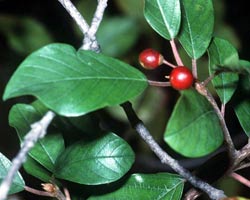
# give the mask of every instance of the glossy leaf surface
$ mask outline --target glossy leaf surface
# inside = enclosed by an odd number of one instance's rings
[[[223,70],[223,67],[228,65],[229,66],[235,66],[239,65],[239,59],[237,51],[228,41],[218,38],[214,38],[208,50],[209,58],[209,65],[210,75],[214,74],[216,71]],[[234,73],[226,72],[222,72],[214,78],[212,80],[213,85],[215,88],[219,96],[221,101],[225,104],[229,101],[234,93],[237,86],[238,80],[238,74]]]
[[[219,119],[211,106],[205,98],[193,90],[187,90],[182,92],[181,96],[176,104],[173,112],[168,122],[164,137],[165,140],[170,147],[179,153],[185,156],[190,157],[197,157],[204,156],[214,151],[221,145],[223,141],[223,137],[221,127],[219,123]]]
[[[209,45],[210,41],[212,37],[214,24],[214,17],[213,4],[211,0],[183,0],[179,2],[181,2],[182,10],[182,17],[180,33],[179,32],[178,38],[180,42],[190,57],[197,59],[201,57],[206,51]]]
[[[49,170],[53,172],[55,162],[57,157],[64,149],[64,141],[61,134],[57,133],[48,133],[44,138],[39,140],[29,153],[29,155],[39,163]],[[39,113],[33,106],[25,104],[16,104],[16,105],[12,107],[11,112],[10,110],[9,121],[10,125],[16,129],[19,138],[22,143],[24,137],[30,130],[30,125],[35,122],[40,120],[42,117],[42,113]]]
[[[22,177],[18,171],[18,174],[14,176],[11,187],[10,186],[9,194],[13,194],[21,191],[24,190],[25,183]],[[8,158],[6,157],[1,153],[0,154],[0,183],[1,183],[3,179],[4,179],[8,172],[8,171],[12,164]]]
[[[35,160],[32,157],[28,156],[24,164],[23,165],[24,168],[27,173],[35,177],[44,182],[50,182],[52,179],[52,173],[51,173],[43,167]]]
[[[128,200],[126,199],[132,200],[136,200],[140,199],[147,200],[156,200],[154,199],[163,200],[177,200],[181,199],[184,184],[184,180],[178,176],[173,174],[165,173],[161,173],[157,174],[135,174],[131,175],[127,181],[118,189],[110,193],[104,195],[96,196],[89,197],[88,200],[106,200],[115,199]]]
[[[95,185],[101,184],[108,183],[115,181],[122,177],[130,168],[134,161],[134,154],[131,148],[125,141],[114,134],[110,133],[99,138],[89,142],[85,141],[80,141],[72,145],[65,150],[58,159],[56,163],[55,177],[63,179],[82,184]]]
[[[80,50],[77,52],[72,46],[65,44],[50,44],[33,53],[24,60],[18,68],[7,85],[4,95],[4,99],[25,95],[32,95],[38,98],[45,106],[61,115],[68,116],[78,116],[108,106],[119,104],[137,96],[146,88],[147,84],[146,78],[142,73],[131,66],[116,59],[89,51]]]
[[[144,15],[147,21],[154,30],[164,38],[169,40],[175,38],[175,37],[178,33],[180,27],[181,15],[180,3],[179,0],[146,0],[145,2]]]

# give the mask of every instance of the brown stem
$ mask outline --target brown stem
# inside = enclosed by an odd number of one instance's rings
[[[163,60],[163,64],[167,65],[173,68],[177,67],[177,66],[171,63],[164,59]]]
[[[230,176],[239,182],[246,186],[250,188],[250,181],[244,177],[238,174],[233,172],[233,173],[230,174]]]
[[[237,170],[248,167],[250,165],[246,164],[240,165],[241,162],[245,159],[250,156],[250,141],[240,150],[239,151],[238,155],[234,163],[234,167],[236,171]]]
[[[238,153],[235,148],[231,137],[223,116],[214,98],[212,95],[204,85],[203,83],[196,82],[195,87],[197,91],[207,99],[212,106],[215,112],[219,119],[220,124],[222,128],[224,136],[224,138],[228,147],[228,151],[231,159],[232,165],[232,166],[238,155]]]
[[[198,198],[201,194],[202,193],[194,188],[193,188],[191,189],[185,194],[184,199],[185,200],[194,200]]]
[[[170,83],[171,82],[162,82],[156,81],[148,80],[149,85],[153,86],[162,87],[167,87],[171,86]]]
[[[192,73],[195,79],[197,79],[198,75],[197,70],[197,60],[196,59],[192,59]]]
[[[24,186],[24,190],[30,193],[40,196],[55,197],[50,193],[48,192],[35,189],[28,186]]]
[[[184,66],[184,65],[181,59],[175,43],[174,39],[171,39],[170,42],[171,47],[175,58],[176,62],[178,65],[179,66]]]

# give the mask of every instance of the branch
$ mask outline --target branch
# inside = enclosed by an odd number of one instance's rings
[[[153,138],[152,136],[140,119],[138,117],[132,107],[131,103],[127,102],[121,105],[123,108],[127,116],[129,121],[132,126],[138,133],[141,137],[148,145],[154,153],[158,156],[162,163],[166,164],[169,166],[180,175],[188,181],[195,187],[198,188],[208,194],[208,195],[211,199],[216,200],[226,197],[223,191],[217,189],[213,187],[207,183],[196,177],[190,172],[179,164],[178,161],[173,158],[165,152]]]
[[[103,18],[104,12],[107,6],[107,4],[108,0],[99,0],[98,3],[94,16],[91,23],[91,27],[89,28],[88,35],[91,37],[95,37],[96,33]]]
[[[58,0],[63,6],[66,10],[71,16],[74,20],[82,32],[85,37],[87,35],[89,30],[89,26],[85,19],[84,19],[80,13],[72,3],[70,0]]]
[[[12,165],[9,170],[8,173],[2,182],[0,186],[0,200],[2,200],[6,199],[7,195],[12,183],[14,177],[16,173],[17,173],[21,166],[25,161],[28,153],[38,140],[42,138],[46,135],[46,131],[49,125],[53,119],[55,115],[52,111],[48,111],[40,121],[36,122],[31,125],[31,129],[24,138],[24,142],[23,142],[22,146],[17,155],[12,161]]]
[[[81,14],[72,3],[70,0],[58,0],[63,6],[66,10],[71,16],[74,20],[82,32],[84,36],[83,44],[81,48],[82,49],[87,50],[91,50],[96,52],[100,52],[100,48],[96,39],[95,35],[103,18],[103,15],[105,10],[107,6],[107,1],[109,0],[98,0],[98,4],[90,27],[84,18]]]
[[[236,159],[239,153],[238,152],[235,148],[231,137],[223,116],[215,100],[212,95],[208,90],[203,83],[201,83],[197,82],[195,85],[196,90],[207,99],[212,106],[215,112],[219,119],[220,124],[222,128],[227,147],[228,147],[228,151],[231,159],[232,165]]]

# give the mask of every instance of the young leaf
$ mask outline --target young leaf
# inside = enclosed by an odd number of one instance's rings
[[[131,175],[129,179],[117,190],[113,191],[113,192],[98,196],[93,196],[87,199],[90,200],[97,200],[124,199],[137,199],[150,200],[154,199],[169,200],[177,200],[181,199],[184,184],[184,180],[178,176],[173,174],[165,173],[159,173],[157,174],[135,174]]]
[[[237,104],[234,108],[234,110],[241,125],[245,132],[248,137],[250,137],[250,125],[249,121],[250,115],[250,103],[249,99],[244,99],[246,100],[243,100]]]
[[[29,153],[30,156],[46,168],[51,171],[53,171],[56,158],[64,149],[64,141],[61,134],[57,133],[52,134],[52,133],[46,135],[46,137],[38,141],[37,143],[32,149]],[[22,143],[24,137],[30,129],[30,125],[35,122],[41,119],[42,115],[42,114],[37,112],[37,111],[33,106],[25,104],[15,104],[17,105],[13,106],[10,112],[9,117],[9,121],[10,125],[16,129],[19,138]]]
[[[15,175],[15,176],[12,182],[11,189],[10,187],[9,194],[19,193],[17,192],[24,190],[25,183],[22,177],[19,172]],[[7,174],[9,169],[10,168],[12,164],[9,159],[5,157],[1,152],[0,155],[0,185],[1,183]]]
[[[182,8],[182,22],[180,32],[178,38],[183,47],[191,58],[197,59],[201,57],[206,51],[208,47],[211,40],[213,31],[214,23],[214,13],[212,0],[183,0],[179,2],[181,2]]]
[[[214,74],[216,71],[223,70],[224,67],[228,65],[229,66],[238,66],[239,64],[239,59],[237,51],[228,41],[218,38],[214,38],[212,41],[208,50],[209,58],[209,67],[210,75]],[[237,86],[238,80],[239,79],[238,74],[229,72],[222,72],[214,78],[212,80],[213,85],[215,88],[223,104],[226,104],[231,98],[234,93]]]
[[[211,106],[205,98],[193,90],[187,90],[182,92],[181,96],[176,104],[173,112],[171,116],[167,125],[165,133],[164,138],[168,145],[176,151],[181,154],[188,157],[197,157],[204,156],[212,152],[218,148],[222,144],[223,140],[223,136],[219,120],[216,114]]]
[[[179,0],[145,0],[145,2],[144,15],[147,21],[154,30],[164,38],[169,40],[174,38],[178,33],[180,27],[181,15],[180,3]]]
[[[110,133],[95,140],[87,142],[85,141],[80,141],[72,145],[65,150],[59,157],[56,163],[55,173],[55,177],[63,179],[82,184],[93,185],[108,183],[115,181],[122,177],[130,168],[134,160],[134,154],[131,148],[125,141],[114,134]]]
[[[90,51],[79,50],[78,53],[72,46],[65,44],[50,44],[33,53],[24,60],[14,74],[7,85],[3,98],[6,99],[23,95],[33,95],[39,99],[45,106],[61,115],[68,116],[79,116],[98,109],[108,106],[119,104],[137,96],[146,88],[147,84],[145,76],[138,70],[129,65],[118,60],[107,56]]]

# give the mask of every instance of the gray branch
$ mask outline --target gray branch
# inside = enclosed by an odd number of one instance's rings
[[[195,187],[201,190],[206,193],[213,200],[218,200],[226,197],[223,191],[215,188],[214,187],[195,176],[189,171],[180,165],[177,160],[176,160],[169,155],[164,151],[154,139],[150,133],[145,126],[137,116],[132,107],[131,103],[128,102],[121,105],[123,108],[132,126],[138,133],[141,137],[148,145],[152,151],[156,154],[161,161],[163,163],[168,165],[169,166],[176,172],[188,181]]]
[[[49,125],[53,119],[55,115],[52,111],[48,111],[40,121],[36,122],[31,125],[31,129],[24,138],[24,142],[23,142],[22,146],[17,155],[12,161],[12,165],[9,170],[6,176],[2,182],[0,186],[0,200],[3,200],[7,198],[7,195],[12,183],[14,177],[19,170],[21,166],[25,161],[28,153],[36,143],[39,139],[43,138],[46,135],[46,131]]]

